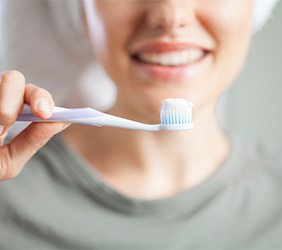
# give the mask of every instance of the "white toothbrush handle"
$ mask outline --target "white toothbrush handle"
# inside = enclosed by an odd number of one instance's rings
[[[97,117],[105,116],[107,114],[105,114],[101,112],[90,108],[86,108],[70,109],[59,107],[54,107],[54,109],[52,115],[47,119],[41,119],[33,115],[32,111],[30,107],[30,106],[25,104],[23,109],[19,116],[17,117],[16,121],[35,122],[68,122],[77,123],[88,124],[90,120],[92,120]],[[93,122],[92,125],[96,125]]]
[[[103,113],[99,111],[89,108],[68,109],[60,107],[54,107],[54,110],[50,118],[46,119],[41,119],[33,115],[30,106],[25,104],[23,110],[18,117],[16,121],[35,122],[67,122],[83,124],[98,126],[107,126],[123,128],[138,130],[153,131],[158,131],[161,127],[158,125],[151,125],[145,124],[130,120],[118,117]]]

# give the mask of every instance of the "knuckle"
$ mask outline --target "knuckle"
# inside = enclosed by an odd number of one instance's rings
[[[42,141],[46,141],[50,139],[55,133],[54,129],[51,127],[53,127],[52,125],[54,124],[40,123],[42,124],[38,124],[40,125],[40,129],[41,133],[38,135]]]
[[[37,126],[37,131],[35,132],[30,136],[25,137],[25,139],[28,145],[30,145],[30,148],[36,148],[36,150],[39,148],[43,147],[50,138],[54,135],[54,131],[47,125],[49,124],[42,123],[38,124],[33,124]]]
[[[26,85],[26,89],[25,93],[24,98],[27,102],[31,104],[32,107],[36,109],[36,105],[38,105],[38,101],[41,99],[47,99],[48,103],[52,105],[53,105],[53,100],[51,95],[48,91],[33,84],[30,84],[30,83]]]
[[[13,166],[13,165],[9,159],[9,157],[7,157],[3,149],[1,149],[0,170],[0,180],[2,181],[12,179],[18,176],[20,172],[20,171],[17,167]]]
[[[5,144],[7,136],[8,136],[9,131],[8,131],[4,132],[4,133],[0,135],[0,147],[1,147]]]
[[[13,168],[8,168],[4,176],[3,175],[3,180],[7,180],[16,178],[19,174],[20,172],[20,171]]]
[[[25,76],[20,72],[16,70],[9,70],[11,71],[7,71],[2,74],[2,77],[3,81],[10,80],[18,81],[19,82],[23,84],[25,83]]]
[[[28,136],[24,137],[24,140],[30,149],[32,149],[36,147],[40,144],[40,141],[37,135],[36,134],[32,134],[32,136]],[[35,150],[34,153],[36,152]]]
[[[36,85],[29,83],[27,83],[25,88],[26,94],[31,95],[34,93],[37,87]]]
[[[7,125],[13,123],[15,119],[15,114],[11,111],[0,106],[0,118],[1,122],[3,125]]]
[[[0,164],[0,179],[1,181],[8,180],[9,178],[7,174],[7,168],[6,164],[1,161]]]
[[[47,90],[37,86],[33,84],[27,84],[27,87],[30,91],[30,95],[31,97],[36,99],[39,98],[43,97],[45,98],[52,99],[52,96],[51,95]]]
[[[51,99],[52,98],[50,93],[46,90],[42,88],[39,88],[38,91],[38,95],[42,96],[46,98]]]

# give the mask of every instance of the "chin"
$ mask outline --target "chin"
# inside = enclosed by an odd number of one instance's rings
[[[132,105],[135,109],[135,114],[138,114],[137,120],[148,123],[159,123],[160,121],[160,110],[162,103],[163,100],[169,98],[183,98],[189,100],[191,100],[188,95],[184,95],[183,93],[179,92],[178,91],[174,93],[168,92],[156,92],[152,91],[149,93],[139,93],[138,97],[131,101],[133,102]]]
[[[171,78],[168,80],[162,80],[151,77],[144,78],[139,75],[134,75],[130,77],[130,80],[127,85],[131,93],[128,93],[128,95],[134,93],[134,98],[132,101],[136,102],[139,100],[145,106],[149,109],[147,110],[158,111],[161,105],[162,101],[167,98],[181,98],[186,99],[192,101],[196,103],[198,99],[202,97],[207,94],[207,89],[211,88],[212,84],[207,85],[208,82],[211,82],[211,76],[210,72],[193,79],[186,78],[182,79],[175,78]]]

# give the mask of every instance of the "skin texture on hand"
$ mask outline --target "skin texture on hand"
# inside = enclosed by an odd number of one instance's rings
[[[54,105],[53,99],[47,91],[32,84],[26,84],[24,76],[19,72],[13,71],[2,72],[0,76],[0,181],[11,179],[18,175],[28,160],[50,139],[69,125],[65,123],[32,123],[24,130],[14,138],[7,144],[5,146],[4,142],[9,130],[15,121],[22,108],[24,103],[28,103],[31,107],[34,115],[35,115],[42,119],[48,118],[52,113]]]

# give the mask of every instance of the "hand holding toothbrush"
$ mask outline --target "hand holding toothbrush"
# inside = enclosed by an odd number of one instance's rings
[[[21,110],[24,102],[25,103],[29,104],[34,115],[40,119],[46,119],[50,117],[54,107],[54,103],[52,97],[48,91],[31,84],[26,84],[24,76],[20,72],[14,71],[8,71],[0,74],[0,181],[11,179],[18,175],[27,161],[56,134],[65,129],[70,124],[61,122],[55,123],[32,123],[9,143],[5,145],[4,141],[10,128],[15,122]]]
[[[1,74],[0,83],[0,162],[0,181],[13,178],[18,175],[26,162],[49,140],[56,134],[60,132],[64,129],[71,123],[76,123],[95,126],[107,126],[146,131],[159,131],[164,130],[177,131],[193,129],[192,116],[192,111],[193,103],[183,99],[164,99],[160,113],[160,124],[146,124],[107,114],[91,108],[68,109],[54,106],[53,100],[49,92],[32,84],[25,84],[25,79],[23,75],[16,71],[9,71]],[[32,123],[9,143],[4,146],[4,141],[8,131],[15,121],[27,121]],[[22,110],[24,104],[28,106],[28,111]]]

